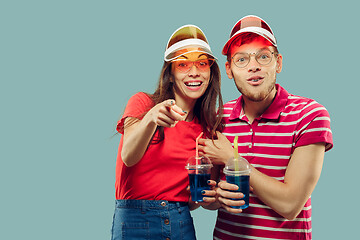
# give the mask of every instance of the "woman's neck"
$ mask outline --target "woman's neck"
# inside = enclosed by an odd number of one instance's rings
[[[186,100],[182,98],[175,96],[175,104],[179,107],[184,111],[186,111],[186,116],[184,121],[188,121],[189,122],[193,120],[194,116],[194,107],[196,103],[196,99],[190,99]]]

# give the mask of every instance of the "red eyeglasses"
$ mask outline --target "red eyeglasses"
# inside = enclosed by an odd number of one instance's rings
[[[194,61],[192,61],[185,59],[177,59],[173,61],[173,63],[177,69],[184,73],[188,73],[194,64],[200,71],[205,71],[209,70],[213,63],[214,63],[214,59],[202,59]]]

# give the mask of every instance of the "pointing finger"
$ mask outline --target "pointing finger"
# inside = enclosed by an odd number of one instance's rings
[[[174,105],[171,106],[171,109],[175,112],[183,116],[184,115],[186,114],[181,108],[174,104]]]
[[[175,100],[171,99],[167,99],[169,100],[166,100],[163,102],[165,106],[170,108],[171,107],[174,105],[175,105]]]

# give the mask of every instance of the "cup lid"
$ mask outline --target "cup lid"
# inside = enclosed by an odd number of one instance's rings
[[[224,174],[246,174],[250,173],[251,170],[249,162],[244,158],[239,156],[238,158],[230,158],[227,162],[223,170]]]
[[[203,155],[198,156],[200,157],[193,156],[189,158],[185,167],[187,169],[197,169],[210,168],[213,166],[209,158]]]

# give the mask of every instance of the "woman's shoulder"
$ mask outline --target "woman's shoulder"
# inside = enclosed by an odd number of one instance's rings
[[[116,128],[119,133],[123,134],[124,128],[124,124],[125,120],[127,117],[131,117],[141,119],[145,114],[148,111],[153,107],[154,103],[150,96],[146,93],[142,92],[137,92],[139,93],[136,93],[130,97],[125,108],[125,110],[121,118],[118,122]]]
[[[134,94],[129,98],[129,101],[144,101],[148,102],[152,101],[151,96],[150,94],[143,92],[138,92]]]
[[[143,106],[147,107],[152,106],[154,105],[154,101],[152,100],[151,95],[148,94],[144,92],[138,92],[134,94],[129,98],[129,99],[127,103],[128,108],[130,106]]]

